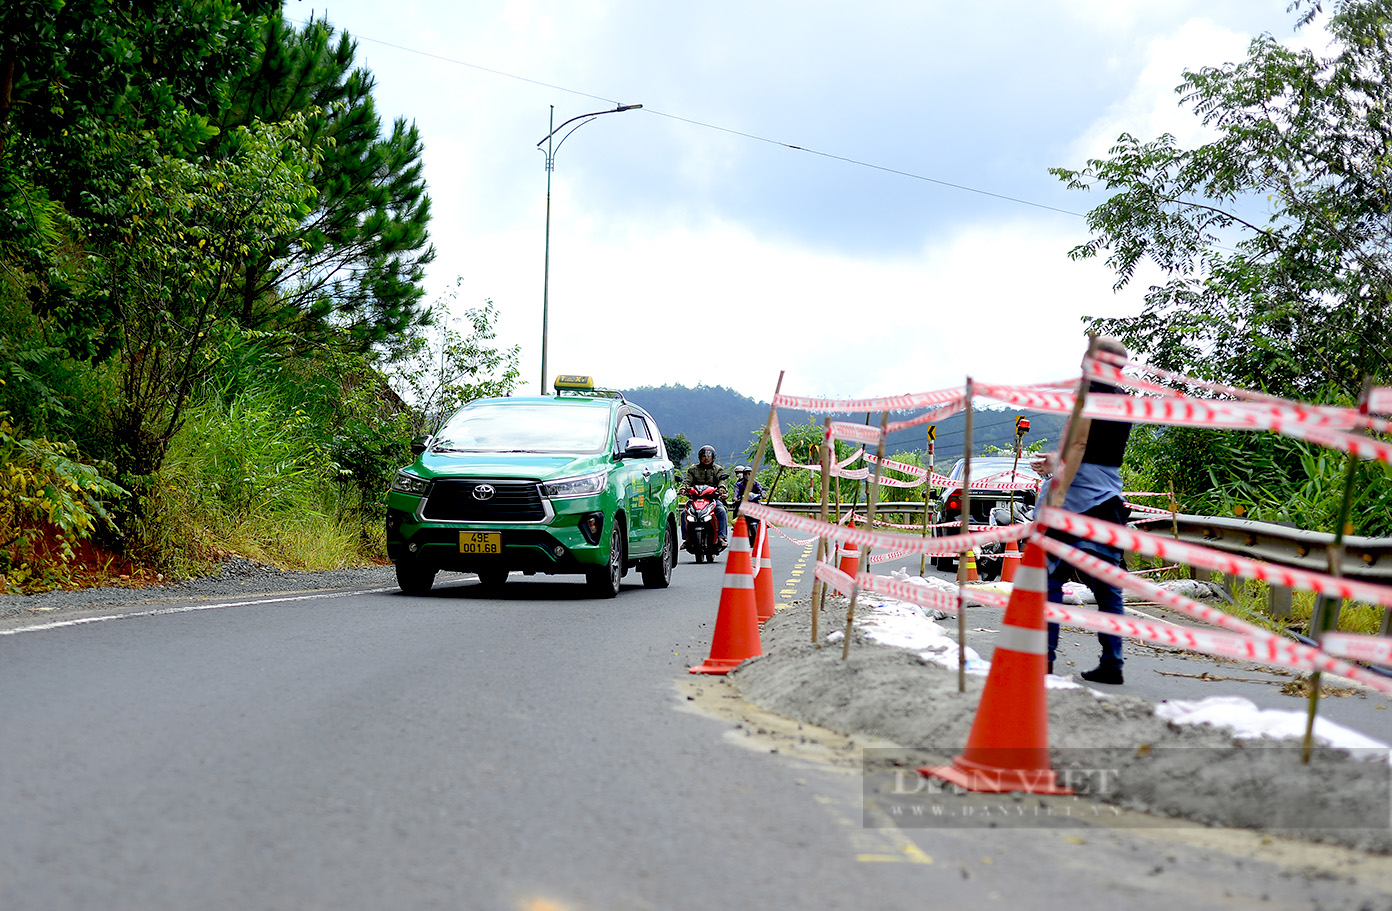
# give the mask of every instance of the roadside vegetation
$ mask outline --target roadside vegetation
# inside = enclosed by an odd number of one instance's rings
[[[139,584],[201,572],[229,552],[281,566],[312,569],[381,560],[381,498],[395,468],[409,460],[408,442],[444,410],[477,395],[507,392],[515,385],[517,352],[494,345],[492,303],[465,311],[459,331],[450,320],[452,300],[424,301],[423,271],[433,258],[421,137],[409,121],[384,124],[374,108],[372,74],[354,65],[355,43],[320,20],[297,29],[282,18],[280,2],[163,0],[136,9],[104,0],[32,0],[0,10],[0,413],[0,589],[18,592],[112,580]]]
[[[0,579],[11,592],[122,579],[137,583],[200,572],[230,551],[285,567],[320,568],[381,559],[381,497],[413,438],[466,400],[516,388],[518,350],[497,347],[493,304],[424,299],[431,203],[422,164],[423,139],[410,121],[383,122],[374,107],[372,74],[355,65],[355,43],[322,20],[297,28],[283,18],[279,0],[157,0],[138,9],[106,0],[26,0],[0,8]],[[1392,37],[1392,0],[1294,2],[1298,28],[1329,30],[1318,54],[1258,36],[1241,62],[1181,74],[1178,101],[1209,127],[1211,142],[1185,149],[1172,137],[1121,136],[1107,157],[1052,171],[1067,187],[1095,194],[1087,239],[1071,256],[1104,259],[1124,287],[1147,260],[1163,272],[1138,316],[1092,320],[1087,329],[1123,337],[1138,359],[1189,375],[1316,403],[1354,404],[1365,381],[1392,384],[1392,219]],[[1138,426],[1125,466],[1130,490],[1172,491],[1181,510],[1335,530],[1347,465],[1341,456],[1274,436]],[[1384,464],[1355,465],[1351,533],[1392,536],[1392,471]],[[813,463],[822,428],[815,422],[784,429],[795,460]],[[783,472],[769,498],[807,501],[819,495],[805,473]],[[853,482],[840,482],[832,499],[864,502]],[[887,488],[884,503],[922,494]],[[897,460],[923,465],[927,454],[898,453]],[[759,480],[773,486],[777,469],[766,465]]]

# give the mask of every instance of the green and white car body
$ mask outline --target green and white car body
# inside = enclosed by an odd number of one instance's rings
[[[595,392],[586,378],[562,378],[556,396],[493,398],[474,401],[455,414],[438,433],[412,445],[417,459],[397,473],[387,500],[386,547],[402,590],[415,595],[429,591],[438,570],[475,572],[483,584],[497,587],[513,572],[585,575],[595,595],[614,597],[628,568],[638,567],[648,587],[667,587],[677,552],[677,478],[654,419],[616,393]]]

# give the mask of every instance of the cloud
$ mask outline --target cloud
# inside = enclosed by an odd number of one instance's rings
[[[1217,25],[1208,18],[1185,22],[1175,33],[1151,40],[1144,50],[1145,64],[1126,96],[1112,105],[1070,146],[1069,160],[1077,166],[1091,158],[1104,158],[1123,131],[1145,142],[1168,132],[1175,136],[1180,146],[1193,147],[1208,141],[1214,136],[1188,106],[1182,106],[1176,89],[1184,71],[1243,60],[1251,37]]]
[[[786,371],[785,392],[855,396],[923,391],[960,385],[968,374],[993,381],[1032,382],[1058,380],[1075,373],[1085,344],[1081,318],[1136,311],[1139,293],[1112,294],[1110,272],[1098,264],[1069,262],[1065,252],[1081,235],[1081,224],[1059,218],[966,227],[914,257],[875,258],[820,254],[788,243],[762,240],[737,223],[713,222],[696,229],[646,228],[618,235],[581,222],[569,233],[564,250],[553,249],[547,373],[586,372],[608,386],[724,384],[758,400],[770,398],[780,370]],[[540,289],[538,261],[529,279],[515,284],[516,300],[499,300],[506,334],[525,343],[524,389],[534,392],[539,376]],[[505,242],[480,254],[516,257]],[[514,237],[517,243],[531,249],[533,238]]]

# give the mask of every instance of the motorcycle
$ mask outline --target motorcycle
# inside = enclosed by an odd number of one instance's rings
[[[746,516],[745,519],[751,546],[757,553],[758,545],[757,541],[760,521],[752,517]],[[748,502],[758,503],[762,502],[762,492],[751,492],[747,498]],[[740,502],[737,497],[730,519],[732,528],[735,520],[740,516],[738,507]]]
[[[681,518],[684,537],[683,548],[695,556],[695,562],[715,563],[715,558],[723,549],[720,544],[716,506],[718,501],[723,501],[724,489],[705,485],[694,485],[681,490],[688,499],[684,505]]]
[[[1003,570],[1004,556],[1004,545],[997,543],[982,545],[977,555],[976,561],[978,572],[982,581],[989,582],[1000,578]],[[1013,508],[1004,506],[993,508],[990,512],[990,527],[1000,527],[1032,521],[1033,509],[1021,503],[1013,504]]]

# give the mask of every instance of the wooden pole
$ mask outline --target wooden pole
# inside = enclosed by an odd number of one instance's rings
[[[878,502],[879,484],[884,456],[886,430],[889,412],[885,410],[882,414],[881,431],[874,473],[867,494],[867,527],[873,530]],[[852,634],[853,622],[859,588],[858,583],[853,582],[848,608],[842,659],[847,660]],[[860,566],[868,572],[871,545],[866,545],[860,552]]]
[[[748,499],[760,466],[765,448],[769,442],[771,426],[776,416],[776,402],[784,376],[784,371],[780,371],[777,382],[774,395],[770,405],[769,415],[762,432],[759,444],[756,450],[751,468],[750,483],[746,484],[739,501],[736,506],[736,514],[738,515]]]
[[[830,417],[824,419],[824,434],[823,443],[820,449],[821,479],[820,502],[820,518],[823,523],[828,522],[831,454]],[[812,596],[811,636],[814,646],[820,648],[818,634],[819,616],[826,597],[826,585],[815,578],[815,572]],[[828,553],[825,539],[819,536],[817,555],[813,569]]]
[[[1351,513],[1353,487],[1359,459],[1351,450],[1347,457],[1343,495],[1333,542],[1327,548],[1329,574],[1341,577],[1344,552],[1344,537]],[[1320,648],[1326,632],[1337,627],[1340,605],[1321,594],[1316,598],[1308,633]],[[1317,717],[1322,675],[1317,667],[1311,674],[1307,721],[1302,750],[1302,764],[1309,764],[1313,747],[1313,730]],[[1370,380],[1365,378],[1360,399],[1360,411],[1365,413]],[[1354,432],[1362,434],[1363,428],[1359,427]]]
[[[929,522],[929,507],[933,492],[933,488],[931,479],[933,471],[933,458],[935,431],[935,425],[929,425],[926,433],[928,476],[925,482],[925,488],[923,508],[922,537],[927,538]],[[920,562],[920,577],[926,573],[927,561],[927,554],[922,554]]]
[[[974,423],[973,400],[974,391],[972,378],[968,376],[965,382],[966,413],[964,427],[964,456],[962,482],[963,486],[961,524],[961,534],[970,534],[970,489]],[[959,657],[958,676],[959,692],[965,693],[966,651],[966,608],[965,601],[966,565],[966,552],[958,554],[958,625]]]

